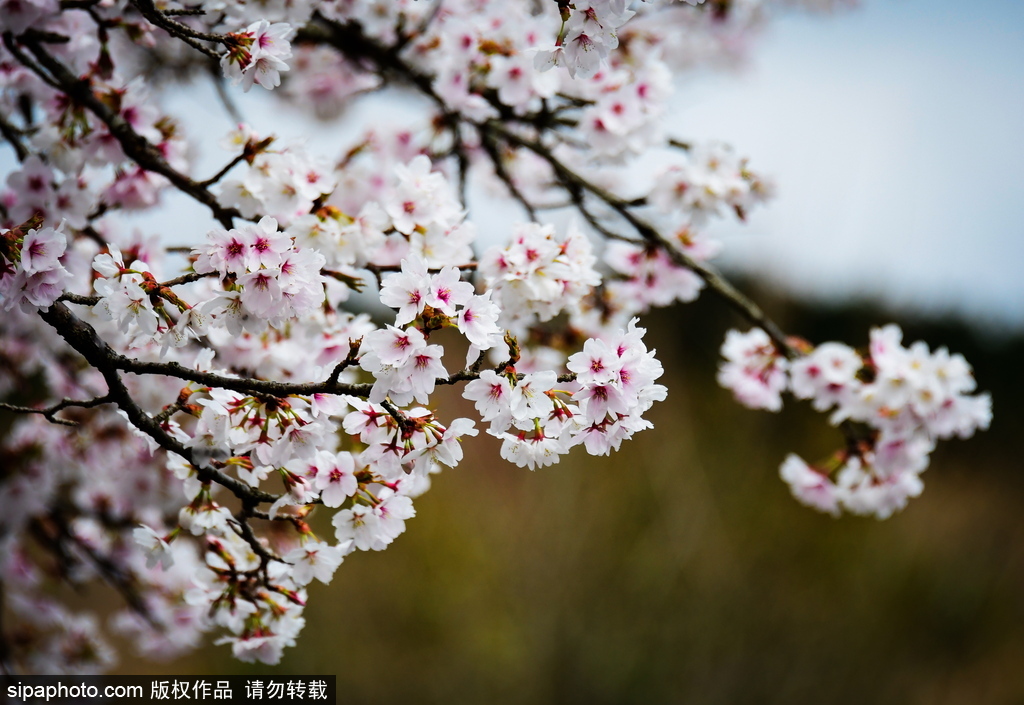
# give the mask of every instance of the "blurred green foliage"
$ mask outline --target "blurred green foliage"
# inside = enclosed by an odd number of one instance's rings
[[[501,462],[494,438],[471,439],[463,465],[438,477],[432,490],[416,502],[418,515],[389,551],[350,555],[329,586],[312,586],[305,631],[278,668],[235,664],[222,646],[173,664],[123,663],[130,672],[336,673],[342,703],[484,703],[494,705],[565,703],[691,703],[964,704],[1024,702],[1024,481],[1021,458],[1024,339],[981,339],[960,325],[903,321],[907,342],[920,339],[964,353],[995,400],[993,429],[969,441],[947,441],[935,452],[922,497],[888,521],[821,515],[796,503],[778,477],[778,466],[789,451],[814,460],[837,448],[841,437],[806,405],[791,404],[780,415],[742,409],[714,381],[718,344],[736,318],[714,301],[657,313],[644,322],[665,366],[669,398],[649,415],[655,424],[610,458],[593,459],[578,451],[556,466],[532,473]],[[811,308],[774,300],[770,305],[787,330],[800,331],[813,341],[836,340],[865,345],[869,326],[889,320],[876,310]],[[453,416],[470,410],[453,394],[438,407]]]

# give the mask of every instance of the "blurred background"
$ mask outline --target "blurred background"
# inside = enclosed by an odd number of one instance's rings
[[[963,704],[1024,702],[1024,486],[1018,443],[1024,419],[1024,339],[985,340],[965,326],[902,318],[909,339],[949,345],[974,363],[981,388],[993,390],[996,419],[987,434],[941,445],[924,477],[925,493],[888,521],[822,515],[795,503],[776,472],[789,451],[814,459],[831,452],[842,439],[806,406],[791,406],[778,415],[741,409],[713,380],[718,341],[735,318],[711,299],[684,308],[661,312],[646,321],[660,356],[668,365],[669,398],[650,413],[654,425],[609,459],[576,454],[534,474],[500,461],[495,439],[471,439],[462,465],[437,477],[433,489],[417,501],[417,515],[388,551],[347,557],[330,586],[311,585],[306,630],[278,667],[248,666],[231,660],[227,647],[210,647],[176,663],[160,664],[124,659],[120,672],[159,673],[337,674],[341,703],[696,703]],[[815,307],[768,299],[786,326],[817,338],[862,342],[870,323],[891,319],[891,311]],[[441,402],[452,415],[460,413],[455,397]]]
[[[869,326],[897,320],[910,341],[922,339],[964,354],[994,401],[994,427],[972,440],[941,443],[925,476],[926,492],[889,521],[824,516],[797,504],[778,477],[778,465],[789,451],[814,459],[833,451],[841,437],[805,405],[793,405],[776,415],[742,409],[713,380],[724,330],[743,324],[711,296],[645,320],[665,367],[669,398],[651,412],[654,425],[609,459],[577,454],[535,474],[500,461],[493,438],[471,439],[462,466],[444,474],[417,504],[418,515],[388,551],[349,556],[330,586],[312,585],[305,632],[278,667],[249,667],[231,660],[226,647],[213,647],[178,662],[159,664],[122,658],[121,673],[337,673],[341,703],[922,703],[1024,703],[1024,478],[1019,444],[1024,421],[1024,234],[1017,210],[1024,202],[1022,119],[1024,112],[1024,3],[1008,0],[864,0],[859,8],[830,17],[793,15],[780,19],[760,38],[747,65],[730,74],[703,74],[679,88],[672,132],[685,139],[721,138],[752,158],[752,167],[777,179],[779,197],[743,226],[718,225],[714,233],[727,243],[723,262],[787,329],[811,339],[865,345]],[[469,413],[454,396],[438,402],[452,415]]]
[[[1024,280],[1018,273],[1024,258],[1024,223],[1018,213],[1024,198],[1022,119],[1024,115],[1024,3],[1014,0],[859,0],[857,8],[827,16],[793,13],[780,17],[752,47],[749,61],[735,74],[708,73],[678,89],[678,129],[689,138],[726,140],[751,159],[751,165],[776,177],[778,198],[753,216],[749,225],[722,228],[729,245],[723,254],[726,263],[806,299],[840,301],[857,298],[939,317],[952,314],[991,331],[1024,330]]]

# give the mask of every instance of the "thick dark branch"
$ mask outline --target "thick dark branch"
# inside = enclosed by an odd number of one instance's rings
[[[408,432],[412,430],[412,428],[408,419],[400,410],[387,399],[384,399],[380,404],[396,421],[400,429],[404,432]]]
[[[194,459],[192,451],[168,433],[134,401],[120,377],[119,370],[132,371],[131,365],[121,366],[124,361],[136,362],[119,355],[100,339],[93,328],[73,315],[64,303],[55,303],[48,310],[39,312],[42,319],[54,328],[69,345],[78,352],[103,375],[109,390],[107,397],[122,410],[135,427],[150,437],[166,450],[178,454],[193,464],[200,480],[217,482],[245,501],[264,502],[276,502],[277,496],[253,488],[211,467],[205,467]],[[168,366],[188,370],[182,366],[174,364]],[[177,376],[172,371],[159,373]]]
[[[58,301],[66,301],[73,304],[88,306],[94,306],[99,302],[101,297],[97,296],[86,296],[67,292],[58,297]]]
[[[19,129],[10,123],[4,115],[0,115],[0,135],[11,145],[14,150],[18,160],[22,162],[30,156],[30,152],[22,140],[23,134]]]
[[[421,92],[434,100],[444,112],[448,112],[444,102],[433,90],[433,77],[411,66],[400,58],[401,46],[388,47],[364,35],[356,23],[342,23],[325,18],[317,13],[311,22],[298,31],[295,39],[297,43],[325,44],[333,47],[357,65],[364,65],[370,61],[374,69],[387,76],[411,83]]]
[[[216,61],[220,61],[220,56],[216,51],[201,43],[202,41],[222,44],[226,44],[227,39],[222,35],[200,32],[185,24],[173,19],[165,13],[159,11],[152,0],[132,0],[132,3],[145,18],[152,24],[164,30],[169,34],[176,37],[202,53]]]
[[[4,45],[21,64],[29,69],[39,77],[44,83],[57,90],[62,90],[57,81],[45,70],[40,66],[29,56],[22,51],[10,32],[3,33],[3,41]]]
[[[208,189],[170,166],[157,147],[136,132],[127,121],[107,106],[94,92],[88,80],[79,78],[45,49],[40,42],[28,36],[21,38],[24,44],[57,84],[57,88],[77,103],[85,107],[104,123],[123,149],[124,153],[144,169],[164,176],[178,189],[209,208],[216,219],[226,228],[231,228],[234,218],[242,216],[236,209],[223,207]],[[30,65],[31,69],[45,79],[47,74]]]

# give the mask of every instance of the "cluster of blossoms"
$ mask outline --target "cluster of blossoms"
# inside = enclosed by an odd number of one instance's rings
[[[470,342],[468,362],[472,362],[480,352],[489,350],[503,341],[504,331],[498,325],[500,308],[491,301],[491,291],[476,296],[472,284],[462,281],[460,269],[449,265],[433,276],[428,271],[426,261],[415,255],[403,261],[400,273],[390,275],[382,281],[381,302],[398,310],[395,321],[397,327],[417,321],[425,332],[454,325]],[[375,375],[379,387],[385,378],[406,379],[408,383],[418,375],[423,375],[428,367],[443,377],[447,375],[440,363],[438,346],[426,346],[424,334],[416,327],[400,329],[390,325],[386,331],[378,331],[375,338],[365,340],[369,344],[375,344],[370,356],[363,355],[360,364]],[[409,366],[405,372],[397,372],[396,366]]]
[[[691,302],[697,298],[704,285],[703,280],[691,269],[680,265],[673,261],[672,256],[663,247],[641,246],[620,242],[612,242],[606,248],[602,259],[617,276],[606,282],[606,297],[619,303],[620,316],[644,313],[651,307],[666,307],[676,301]],[[696,262],[709,261],[719,250],[718,242],[694,235],[688,228],[678,231],[675,239],[680,250]]]
[[[422,260],[429,267],[464,264],[473,260],[472,243],[477,235],[474,224],[465,220],[465,212],[444,176],[434,171],[428,157],[414,153],[405,161],[402,154],[390,155],[384,166],[390,168],[392,179],[364,176],[361,164],[342,176],[322,207],[290,221],[287,231],[299,245],[317,249],[325,256],[327,265],[349,271],[370,266],[396,266],[405,258]]]
[[[7,188],[0,196],[11,223],[21,223],[37,215],[45,220],[48,214],[58,214],[70,226],[78,228],[83,227],[87,221],[87,212],[94,198],[89,189],[89,182],[81,177],[60,178],[57,173],[37,156],[33,155],[25,160],[20,169],[11,173],[7,180]]]
[[[273,663],[297,640],[311,581],[329,582],[346,554],[387,548],[404,530],[433,475],[463,460],[462,440],[478,434],[475,418],[440,419],[436,386],[459,385],[509,462],[530,469],[551,465],[580,444],[591,455],[608,454],[650,424],[644,415],[667,394],[658,362],[635,318],[652,307],[694,300],[705,286],[723,293],[707,266],[719,246],[700,231],[711,218],[733,213],[741,219],[769,194],[767,182],[720,144],[689,146],[667,136],[662,119],[679,70],[731,56],[779,0],[730,2],[305,0],[274,3],[224,0],[196,9],[132,0],[122,3],[0,0],[0,134],[17,160],[0,192],[0,404],[18,413],[0,447],[0,571],[22,652],[10,656],[15,671],[90,672],[111,666],[108,630],[129,638],[148,657],[175,657],[214,634],[242,660]],[[901,343],[887,328],[865,356],[833,343],[784,359],[767,333],[729,334],[721,378],[748,405],[775,409],[787,389],[860,433],[826,471],[791,457],[782,470],[799,498],[827,510],[884,513],[918,490],[917,478],[936,440],[985,427],[989,410],[961,358]],[[187,128],[157,107],[159,78],[203,76],[217,67],[244,91],[257,84],[322,118],[337,117],[370,90],[411,90],[423,100],[402,103],[413,125],[375,124],[340,154],[260,136],[242,123],[224,142],[234,158],[207,180],[189,173]],[[212,220],[200,245],[191,233],[174,242],[138,230],[135,213],[153,214],[168,190],[208,210]],[[522,205],[531,222],[512,222],[509,240],[480,242],[468,209],[477,183]],[[107,621],[63,606],[59,585],[105,580],[126,597],[126,606]],[[675,159],[644,186],[636,177],[642,156],[672,147]],[[377,319],[353,305],[355,290],[370,298]]]
[[[146,552],[150,568],[170,569],[178,559],[179,534],[183,530],[205,538],[206,560],[202,568],[188,562],[195,576],[184,597],[188,604],[204,607],[197,629],[224,628],[231,634],[220,641],[231,644],[236,658],[276,664],[283,648],[293,645],[304,623],[305,586],[315,579],[328,584],[345,555],[355,550],[382,550],[405,530],[405,520],[415,516],[412,499],[429,487],[429,475],[444,465],[454,466],[463,458],[459,438],[476,433],[471,420],[458,418],[445,428],[427,409],[415,408],[403,415],[401,424],[381,406],[351,398],[346,401],[322,399],[309,403],[297,398],[269,402],[223,390],[194,390],[189,399],[199,417],[192,437],[180,436],[191,449],[192,463],[173,457],[169,465],[183,482],[189,502],[178,512],[177,527],[168,533],[141,526],[133,537]],[[194,463],[227,468],[245,484],[257,489],[272,476],[279,478],[285,491],[269,509],[268,518],[291,522],[298,533],[297,541],[282,547],[280,558],[264,563],[252,546],[240,537],[238,519],[214,497],[211,484],[198,479]],[[336,543],[319,540],[305,520],[313,503],[319,502],[329,508],[341,508],[333,515]],[[339,449],[332,416],[352,408],[339,425],[351,436],[352,449]]]
[[[224,180],[220,187],[220,198],[227,205],[235,207],[247,218],[254,218],[259,214],[272,216],[285,226],[309,214],[315,201],[334,191],[336,183],[330,171],[300,147],[270,150],[271,140],[262,140],[245,125],[240,125],[221,145],[229,149],[240,148],[248,163],[243,174],[238,177]]]
[[[941,348],[933,353],[920,341],[907,348],[902,345],[902,332],[895,324],[872,330],[866,355],[838,342],[825,343],[789,362],[763,330],[755,328],[745,334],[731,330],[721,351],[725,360],[719,372],[719,382],[734,392],[738,400],[750,407],[778,411],[782,405],[782,393],[788,391],[800,399],[809,399],[816,411],[831,412],[830,423],[843,426],[848,436],[847,447],[820,466],[812,466],[795,455],[788,456],[780,471],[797,500],[837,516],[842,507],[851,513],[887,518],[923,489],[920,474],[926,469],[937,440],[955,437],[968,438],[978,429],[986,429],[991,421],[991,399],[988,394],[972,395],[977,386],[966,359]]]
[[[33,85],[31,75],[23,68],[13,68],[6,76],[12,87],[23,88],[38,102],[45,117],[27,138],[38,153],[29,154],[7,178],[7,188],[0,193],[0,222],[6,227],[14,227],[35,215],[54,227],[62,221],[75,228],[85,228],[100,209],[143,210],[157,205],[162,190],[170,184],[164,176],[139,166],[129,158],[108,124],[72,101],[67,101],[45,84]],[[171,168],[180,169],[187,167],[185,143],[175,121],[157,111],[142,81],[112,76],[96,80],[96,97],[107,108],[105,116],[118,121],[149,142]],[[64,45],[60,55],[69,71],[88,72],[90,50],[99,49],[86,34],[76,42]],[[62,14],[53,24],[53,31],[75,33],[79,23]],[[0,92],[0,108],[15,115],[19,109],[12,97],[18,91]]]
[[[485,259],[519,263],[481,295],[452,263],[431,271],[427,259],[411,246],[427,223],[460,221],[464,214],[451,208],[449,183],[421,157],[396,168],[396,182],[381,200],[395,232],[407,245],[399,271],[381,277],[380,300],[396,309],[394,324],[379,328],[330,309],[329,287],[317,238],[288,235],[272,217],[213,232],[192,251],[192,271],[176,285],[158,281],[143,244],[109,245],[89,259],[90,246],[78,241],[75,272],[45,303],[53,304],[66,287],[90,282],[97,293],[84,314],[104,338],[119,349],[160,360],[184,362],[199,373],[215,375],[226,387],[189,383],[161,413],[157,432],[128,415],[137,435],[117,436],[119,442],[148,456],[141,464],[160,466],[158,449],[168,450],[156,486],[161,510],[138,513],[126,495],[118,502],[125,519],[143,524],[129,536],[113,537],[110,492],[84,495],[83,511],[94,519],[77,521],[68,535],[99,555],[122,552],[140,584],[147,586],[143,617],[133,610],[120,613],[110,626],[141,641],[147,654],[172,655],[193,647],[206,632],[223,630],[238,659],[276,662],[302,628],[306,583],[315,578],[327,582],[348,551],[385,549],[414,515],[412,499],[429,486],[429,475],[462,460],[461,438],[477,434],[473,420],[458,418],[445,426],[421,404],[429,404],[436,382],[448,380],[442,345],[427,342],[431,334],[444,328],[458,329],[469,345],[466,397],[475,400],[482,381],[498,381],[508,398],[490,397],[480,414],[503,441],[502,455],[522,467],[549,465],[580,443],[592,454],[606,454],[649,424],[642,416],[666,391],[654,382],[663,372],[634,323],[608,340],[592,339],[568,361],[561,383],[556,372],[517,373],[518,346],[500,321],[504,309],[491,298],[524,283],[534,289],[513,320],[522,331],[570,306],[600,281],[587,237],[577,227],[558,238],[551,227],[524,226],[508,247],[495,246]],[[350,390],[358,368],[374,379],[361,394],[254,395],[230,389],[234,369],[257,369],[280,379],[323,379],[333,365],[340,383]],[[268,546],[246,540],[247,516],[231,508],[234,500],[275,483],[280,489],[264,516],[293,525],[298,539]],[[297,337],[307,327],[320,329],[316,353],[254,363],[250,345]],[[306,519],[315,503],[334,510],[335,542],[318,540]],[[18,254],[39,269],[47,254],[32,229]],[[499,370],[479,370],[485,352],[508,347],[510,358]],[[180,627],[173,638],[150,634],[149,622],[169,619]],[[163,384],[134,392],[157,403],[171,391]],[[470,256],[461,247],[433,252],[433,258]],[[96,379],[67,393],[94,395]],[[41,507],[27,504],[21,522],[26,526]],[[214,351],[195,346],[199,340],[215,343]],[[4,240],[15,244],[19,230],[11,230]],[[51,663],[58,670],[73,670],[72,664]],[[398,205],[413,199],[420,205],[407,209]],[[49,460],[36,471],[47,477]],[[551,277],[556,285],[533,285]],[[199,551],[187,537],[201,538]],[[107,653],[97,633],[97,650]]]
[[[747,160],[739,158],[726,144],[707,143],[694,146],[687,150],[684,160],[669,167],[656,177],[656,184],[649,196],[650,203],[664,213],[682,212],[696,225],[702,224],[710,216],[720,216],[723,207],[734,211],[741,219],[756,205],[764,201],[771,191],[771,185],[747,168]]]
[[[373,91],[381,86],[381,78],[376,75],[356,70],[345,58],[329,48],[299,45],[294,48],[295,54],[290,67],[294,69],[283,89],[288,98],[310,102],[315,116],[322,120],[337,118],[354,97],[362,93]]]
[[[28,229],[14,228],[0,235],[0,294],[5,312],[9,311],[17,304],[28,310],[35,308],[47,308],[64,292],[70,277],[60,260],[67,247],[67,239],[62,225],[56,228],[46,227]]]
[[[667,389],[655,382],[663,373],[662,366],[641,342],[645,330],[636,327],[634,318],[627,330],[621,330],[610,340],[589,339],[582,350],[569,358],[567,368],[574,374],[562,381],[551,371],[529,373],[519,376],[510,366],[502,375],[492,370],[484,371],[478,379],[467,384],[464,397],[474,402],[482,420],[491,422],[488,432],[502,440],[501,456],[516,464],[533,469],[553,464],[575,445],[584,444],[590,455],[607,455],[636,432],[652,426],[641,417],[655,401],[664,400]]]
[[[571,4],[566,3],[561,6],[563,26],[554,48],[538,51],[536,58],[536,67],[542,70],[563,64],[572,77],[588,78],[594,75],[602,64],[607,62],[611,52],[619,45],[616,30],[636,13],[628,8],[629,3],[621,0],[588,0]]]
[[[576,98],[590,104],[581,111],[579,129],[591,148],[594,160],[609,163],[618,163],[664,143],[665,137],[661,119],[666,109],[667,100],[672,91],[671,72],[662,64],[656,62],[641,67],[620,66],[603,71],[576,88],[572,93]]]
[[[231,281],[220,295],[204,308],[207,315],[223,322],[232,334],[254,325],[258,331],[267,323],[279,325],[292,318],[300,317],[319,308],[324,301],[324,283],[320,271],[325,262],[325,257],[314,249],[295,247],[292,238],[278,230],[277,220],[265,215],[257,224],[243,226],[237,229],[212,231],[208,237],[211,245],[196,249],[195,273],[204,274],[216,273]]]
[[[596,261],[589,239],[573,224],[564,236],[557,236],[553,227],[531,223],[519,227],[507,248],[491,248],[482,258],[479,268],[487,287],[495,292],[495,297],[502,311],[502,323],[510,329],[521,328],[524,323],[533,320],[548,321],[563,311],[578,305],[583,296],[601,281],[594,267]]]
[[[253,23],[243,32],[228,33],[228,50],[221,59],[221,65],[225,76],[248,92],[255,83],[269,90],[279,86],[281,81],[280,73],[289,69],[287,61],[292,55],[289,39],[293,33],[292,27],[286,23],[271,23],[264,19]]]

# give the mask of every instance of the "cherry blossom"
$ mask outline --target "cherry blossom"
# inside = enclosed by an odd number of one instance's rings
[[[540,3],[496,0],[220,2],[199,12],[137,2],[59,3],[52,0],[0,0],[0,135],[13,154],[0,194],[0,404],[16,415],[1,443],[0,562],[4,569],[3,608],[26,647],[9,656],[15,672],[83,673],[108,669],[115,659],[106,637],[113,632],[147,657],[177,657],[210,640],[244,661],[276,664],[301,635],[310,582],[329,582],[349,552],[385,549],[403,534],[436,473],[458,471],[480,421],[511,468],[545,469],[572,453],[606,456],[652,425],[647,413],[668,395],[663,368],[638,319],[653,308],[718,295],[748,321],[749,331],[727,333],[718,378],[745,406],[779,411],[785,393],[808,403],[844,436],[834,455],[810,463],[789,454],[778,471],[797,501],[827,513],[889,517],[923,491],[922,474],[939,442],[988,428],[992,409],[963,356],[919,342],[906,346],[896,325],[873,330],[865,352],[836,341],[816,345],[788,334],[711,267],[721,246],[707,234],[716,218],[744,219],[772,196],[772,183],[730,146],[688,141],[667,118],[670,95],[689,69],[734,57],[782,0],[725,3],[598,0]],[[221,168],[205,172],[195,132],[219,128],[167,110],[170,73],[187,83],[218,65],[226,81],[219,99],[235,127],[222,138]],[[80,585],[111,576],[126,601],[109,621],[38,589],[49,575]],[[337,122],[338,143],[295,133],[292,111]],[[351,110],[376,91],[401,108]],[[479,213],[488,198],[510,202],[499,223]],[[463,396],[466,416],[449,414],[441,385]],[[237,110],[263,110],[257,122],[276,131],[259,134]],[[261,103],[234,100],[256,84],[270,91]],[[46,525],[54,540],[33,543],[33,525]]]
[[[293,564],[292,579],[299,585],[305,585],[311,582],[314,578],[324,583],[330,583],[334,573],[342,561],[342,552],[340,548],[320,541],[309,541],[293,550],[283,556],[286,562]]]
[[[288,23],[271,23],[266,20],[259,20],[248,27],[242,32],[233,34],[229,50],[221,59],[221,65],[225,75],[235,83],[241,85],[246,92],[256,83],[269,90],[279,86],[281,81],[280,73],[289,69],[286,59],[292,56],[289,38],[293,31]]]
[[[729,331],[722,347],[722,354],[725,359],[719,370],[718,382],[733,391],[740,402],[749,407],[778,411],[782,406],[782,393],[786,390],[788,379],[786,375],[789,363],[762,329],[753,329],[744,334],[737,331]]]
[[[727,357],[718,381],[734,390],[740,400],[754,406],[781,405],[781,394],[787,385],[795,397],[810,400],[816,411],[831,411],[830,422],[847,428],[848,446],[815,468],[793,454],[782,463],[780,474],[800,502],[837,516],[841,507],[849,512],[885,518],[906,506],[908,499],[920,494],[924,486],[919,476],[928,466],[937,441],[955,435],[966,438],[978,430],[987,428],[991,420],[991,399],[987,394],[969,395],[977,388],[967,361],[943,348],[932,353],[922,341],[904,348],[901,331],[895,324],[872,330],[866,357],[842,343],[826,342],[801,355],[789,366],[762,330],[744,336],[731,332],[722,353]]]
[[[143,525],[135,529],[133,533],[135,540],[147,553],[147,568],[154,568],[158,563],[165,572],[174,564],[174,557],[167,539],[156,533],[152,528]]]

